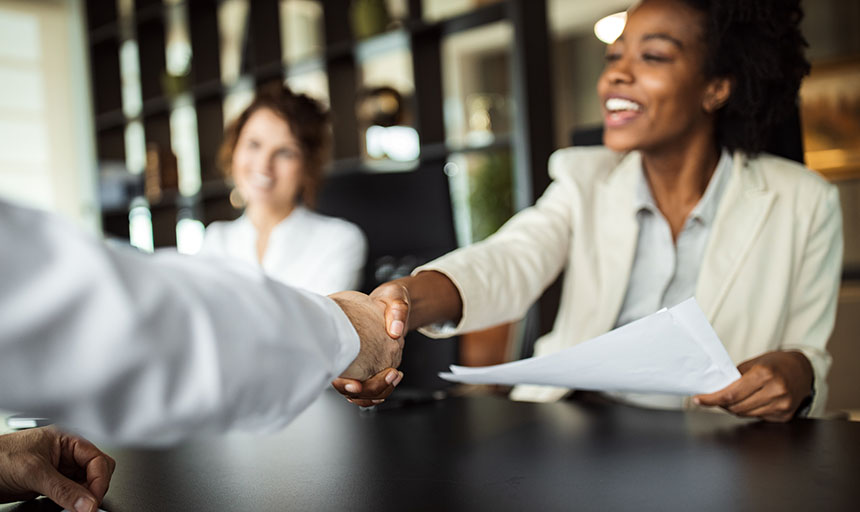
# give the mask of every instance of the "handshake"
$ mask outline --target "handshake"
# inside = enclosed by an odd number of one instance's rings
[[[359,336],[361,345],[359,355],[332,385],[351,402],[359,406],[368,407],[382,402],[402,380],[403,373],[395,369],[400,363],[407,326],[409,307],[409,299],[407,289],[391,282],[378,288],[370,295],[352,291],[339,292],[328,296],[336,302],[348,317]]]

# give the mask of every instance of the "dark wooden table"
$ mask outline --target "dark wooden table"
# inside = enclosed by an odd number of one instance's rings
[[[328,392],[283,432],[266,436],[236,435],[190,442],[168,450],[108,450],[119,462],[103,509],[116,512],[224,510],[401,511],[428,510],[756,510],[860,510],[860,422],[799,420],[785,425],[742,420],[724,414],[656,411],[616,405],[571,402],[527,404],[489,396],[450,398],[439,402],[382,411],[361,411],[332,392]],[[44,501],[0,508],[0,510],[54,510]]]

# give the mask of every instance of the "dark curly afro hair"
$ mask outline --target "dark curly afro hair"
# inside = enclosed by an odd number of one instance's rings
[[[704,71],[708,78],[729,76],[733,79],[734,87],[728,102],[718,111],[716,131],[717,143],[730,150],[739,149],[754,155],[762,150],[774,128],[795,110],[801,79],[809,73],[810,67],[804,53],[807,43],[800,31],[799,25],[803,15],[799,0],[681,0],[706,15],[705,37],[707,49]]]

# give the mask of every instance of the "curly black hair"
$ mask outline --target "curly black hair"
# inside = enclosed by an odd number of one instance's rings
[[[717,143],[730,150],[740,149],[752,155],[760,152],[768,140],[774,128],[795,110],[801,79],[809,73],[810,65],[805,56],[805,49],[808,45],[799,28],[803,13],[799,0],[681,0],[706,15],[705,38],[707,49],[704,71],[707,78],[731,76],[734,83],[732,94],[726,104],[718,111],[716,123]]]

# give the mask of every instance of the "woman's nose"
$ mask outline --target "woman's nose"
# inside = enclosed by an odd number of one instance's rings
[[[633,79],[632,71],[629,64],[629,59],[622,57],[608,65],[604,73],[606,80],[613,84],[622,83],[630,83]]]
[[[252,164],[253,169],[257,172],[264,172],[270,170],[272,167],[274,159],[274,156],[268,152],[260,151],[255,154],[253,159]]]

